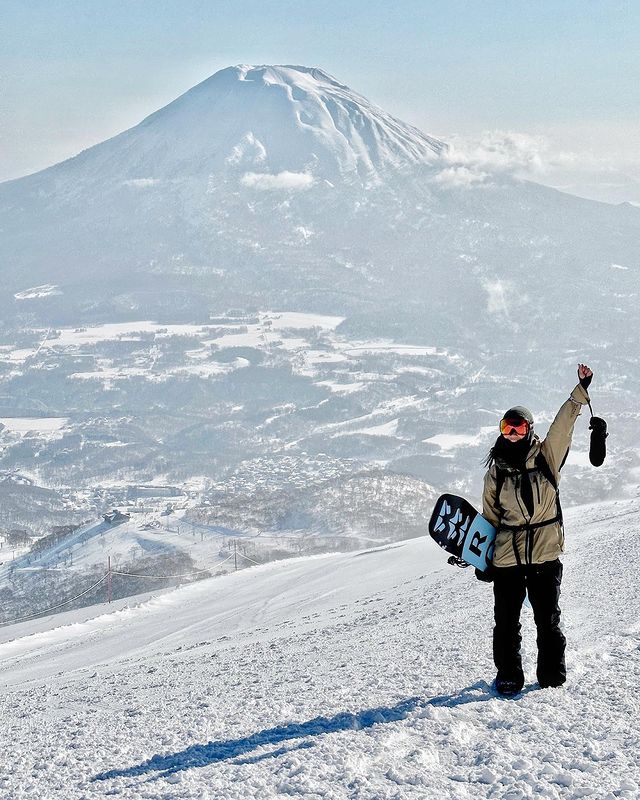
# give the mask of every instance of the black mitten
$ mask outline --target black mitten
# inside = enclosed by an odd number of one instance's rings
[[[598,417],[592,416],[590,420],[590,426],[591,434],[590,441],[589,460],[593,466],[598,467],[604,462],[606,455],[607,424],[605,420]]]
[[[477,568],[475,570],[475,576],[479,581],[489,583],[493,582],[493,570],[490,565],[486,571],[482,571]]]

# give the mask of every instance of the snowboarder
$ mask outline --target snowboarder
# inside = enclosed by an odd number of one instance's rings
[[[537,676],[540,687],[559,687],[566,681],[565,652],[566,640],[561,630],[559,600],[563,567],[559,557],[564,549],[564,536],[558,490],[561,469],[569,451],[575,422],[589,398],[587,390],[593,376],[592,369],[581,363],[578,368],[579,382],[560,409],[542,443],[533,430],[534,420],[530,411],[521,405],[509,409],[500,421],[500,433],[485,462],[488,469],[484,479],[483,514],[498,530],[490,575],[493,581],[495,625],[493,635],[493,654],[497,673],[494,687],[501,695],[514,695],[521,691],[524,681],[521,657],[520,612],[527,593],[530,601],[537,629]],[[480,579],[486,579],[485,574],[476,573]]]

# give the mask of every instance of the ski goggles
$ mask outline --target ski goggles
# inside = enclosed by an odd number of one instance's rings
[[[514,432],[519,435],[524,436],[528,435],[530,429],[530,425],[528,421],[523,419],[502,419],[500,422],[500,434],[507,435]]]

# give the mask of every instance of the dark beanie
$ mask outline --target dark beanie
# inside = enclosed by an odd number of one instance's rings
[[[530,425],[534,424],[533,416],[530,410],[523,406],[515,406],[506,411],[504,415],[503,414],[503,419],[515,419],[520,418],[526,420]]]

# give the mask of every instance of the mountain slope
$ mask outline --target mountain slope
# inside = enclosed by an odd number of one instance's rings
[[[478,184],[460,186],[445,144],[395,119],[320,70],[303,67],[236,67],[223,69],[135,127],[48,170],[0,185],[0,263],[4,265],[0,305],[3,319],[19,319],[26,313],[55,324],[125,318],[201,319],[230,307],[272,307],[366,316],[366,323],[388,331],[396,324],[425,335],[435,332],[457,342],[478,342],[468,325],[485,321],[477,306],[487,311],[487,322],[507,338],[522,333],[555,341],[564,330],[586,334],[585,310],[597,301],[618,335],[637,315],[637,304],[627,300],[637,288],[637,265],[640,261],[640,210],[590,202],[505,176],[486,175]],[[574,288],[581,300],[558,311]]]
[[[40,620],[0,631],[4,721],[12,736],[4,752],[13,769],[1,777],[7,796],[17,796],[27,785],[32,798],[92,798],[114,793],[149,798],[268,798],[282,795],[337,798],[519,798],[636,797],[640,781],[637,681],[640,676],[640,634],[635,607],[638,501],[573,509],[567,516],[568,552],[563,596],[564,622],[568,638],[569,682],[564,690],[536,690],[532,685],[514,702],[495,698],[486,689],[493,672],[490,659],[491,591],[466,572],[446,567],[443,554],[424,538],[360,554],[327,556],[269,565],[168,593],[106,615],[102,607],[66,615],[65,623]],[[525,667],[531,681],[534,667],[531,611],[525,609]]]
[[[221,70],[129,130],[27,180],[39,188],[46,179],[56,180],[55,190],[71,189],[72,182],[117,180],[151,184],[160,181],[223,173],[241,175],[247,170],[268,176],[288,171],[307,173],[310,181],[319,179],[342,180],[353,178],[381,180],[380,172],[388,168],[406,168],[432,162],[447,149],[445,144],[396,119],[320,69],[297,66],[238,66]]]

